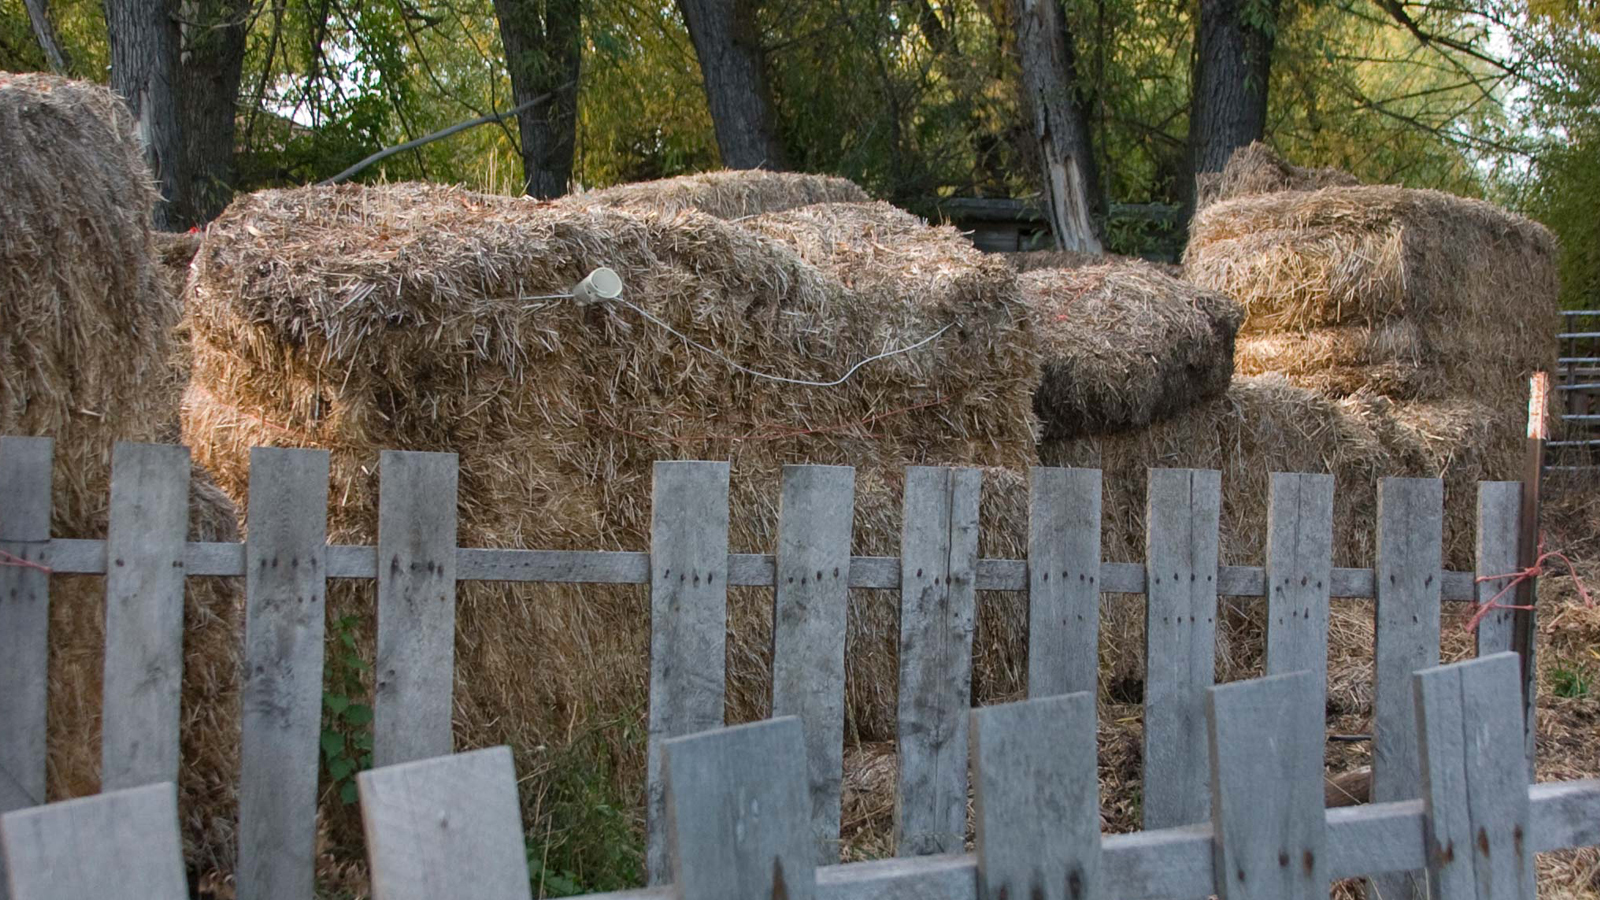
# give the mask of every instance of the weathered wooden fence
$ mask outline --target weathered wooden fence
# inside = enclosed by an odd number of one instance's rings
[[[1374,597],[1377,611],[1374,800],[1409,801],[1424,795],[1424,754],[1409,678],[1439,662],[1441,601],[1485,602],[1501,585],[1441,568],[1443,485],[1433,479],[1387,479],[1381,484],[1374,568],[1331,568],[1333,480],[1321,475],[1273,475],[1266,567],[1219,566],[1220,474],[1210,470],[1151,470],[1146,563],[1100,561],[1100,472],[1036,468],[1032,478],[1028,560],[978,559],[979,471],[915,466],[907,471],[901,555],[887,558],[849,556],[854,471],[844,467],[786,467],[777,544],[773,555],[728,553],[728,465],[714,462],[661,462],[656,465],[650,552],[503,550],[456,547],[456,459],[450,454],[384,452],[377,547],[326,544],[329,461],[324,451],[257,448],[251,459],[246,543],[186,543],[189,460],[183,447],[126,444],[115,448],[107,540],[50,539],[50,441],[0,437],[0,623],[0,813],[43,801],[48,586],[50,573],[104,574],[108,600],[103,758],[107,790],[172,781],[177,770],[182,591],[186,576],[245,576],[247,611],[237,883],[240,900],[311,897],[327,579],[374,579],[377,584],[377,668],[407,673],[380,685],[375,696],[375,760],[383,766],[449,754],[455,585],[462,581],[649,584],[652,616],[646,866],[653,884],[670,877],[669,740],[722,726],[727,587],[774,587],[774,715],[802,722],[783,742],[804,741],[805,868],[837,857],[843,717],[846,600],[851,587],[901,591],[896,839],[901,856],[959,852],[967,832],[971,648],[979,590],[1027,591],[1030,605],[1029,694],[1042,697],[1095,691],[1099,595],[1109,592],[1147,595],[1143,816],[1146,829],[1183,828],[1216,816],[1216,738],[1207,732],[1218,595],[1267,597],[1267,674],[1309,672],[1296,686],[1309,741],[1321,744],[1329,597]],[[1480,485],[1477,573],[1500,575],[1516,570],[1518,484]],[[1210,890],[1209,832],[1158,832],[1183,864],[1123,896],[1201,896]],[[1358,823],[1386,864],[1368,871],[1421,870],[1425,859],[1408,829],[1420,822],[1420,808],[1400,806]],[[1531,758],[1531,704],[1508,707],[1524,784]],[[1510,617],[1494,611],[1477,631],[1480,654],[1510,648]],[[1334,874],[1356,870],[1332,843]],[[938,866],[904,870],[941,885]],[[1039,766],[1066,765],[1037,751]]]

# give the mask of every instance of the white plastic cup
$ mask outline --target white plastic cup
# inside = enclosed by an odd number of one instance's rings
[[[623,288],[622,279],[609,267],[600,267],[595,269],[574,287],[572,292],[575,300],[583,305],[615,299],[621,295]]]

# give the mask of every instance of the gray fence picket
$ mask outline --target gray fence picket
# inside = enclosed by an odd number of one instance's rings
[[[1334,478],[1328,475],[1272,473],[1270,481],[1266,573],[1268,587],[1265,674],[1273,675],[1304,671],[1312,672],[1314,696],[1308,701],[1318,710],[1324,710],[1327,674],[1329,600],[1331,579]]]
[[[725,688],[725,646],[729,511],[729,465],[723,462],[665,461],[655,463],[651,531],[651,639],[647,762],[646,861],[649,883],[660,884],[671,878],[667,852],[662,744],[666,739],[716,728],[723,723]]]
[[[673,896],[682,900],[750,900],[754,898],[812,900],[816,893],[815,858],[807,784],[804,737],[799,719],[784,717],[664,741],[668,830],[672,864]]]
[[[812,829],[819,864],[838,863],[845,689],[844,670],[855,469],[841,466],[785,465],[775,561],[777,582],[774,601],[772,716],[795,715],[801,720],[805,740]]]
[[[118,443],[113,452],[107,549],[106,601],[101,790],[108,791],[161,782],[177,782],[179,767],[179,740],[185,576],[183,557],[188,530],[190,458],[187,448],[165,445]]]
[[[1300,671],[1211,688],[1208,706],[1208,733],[1211,764],[1216,892],[1224,900],[1327,900],[1329,880],[1323,801],[1323,707],[1318,701],[1325,689],[1312,672]]]
[[[1097,687],[1102,509],[1102,483],[1100,470],[1035,467],[1031,470],[1028,557],[1029,644],[1027,694],[1034,698],[1086,691],[1094,693]]]
[[[1375,695],[1372,801],[1377,802],[1414,799],[1422,795],[1416,716],[1410,678],[1415,671],[1436,666],[1439,661],[1442,546],[1443,484],[1438,479],[1386,478],[1379,483],[1376,576]],[[1407,900],[1424,895],[1425,887],[1419,873],[1401,873],[1370,878],[1370,885],[1386,900]]]
[[[1029,897],[1033,900],[1092,900],[1101,896],[1101,842],[1097,766],[1095,695],[1090,691],[981,708],[971,712],[971,750],[975,783],[974,798],[979,898]]]
[[[1479,484],[1477,504],[1477,537],[1475,567],[1476,577],[1489,579],[1477,582],[1475,603],[1480,606],[1499,596],[1498,603],[1510,606],[1517,602],[1514,590],[1506,590],[1512,582],[1508,575],[1519,570],[1518,553],[1521,489],[1521,482],[1484,482]],[[1512,638],[1513,610],[1500,609],[1486,614],[1477,626],[1477,655],[1483,656],[1514,649]],[[1529,780],[1533,780],[1535,756],[1536,705],[1533,691],[1537,682],[1530,679],[1524,705],[1525,716],[1524,727],[1525,753],[1528,763]]]
[[[908,856],[959,851],[964,846],[968,789],[967,729],[971,679],[971,655],[976,616],[975,580],[981,471],[935,467],[907,467],[903,519],[897,746],[899,767],[895,814],[896,855]]]
[[[238,892],[239,900],[309,900],[313,893],[319,740],[321,722],[329,456],[327,452],[256,447],[251,450],[249,490],[246,591],[245,679],[242,689],[241,766]]]
[[[358,787],[374,900],[431,900],[448,897],[525,900],[530,897],[530,882],[513,761],[509,747],[499,746],[471,752],[397,764],[360,773]]]
[[[1210,815],[1205,720],[1206,691],[1214,684],[1220,496],[1220,472],[1210,470],[1156,469],[1149,470],[1147,518],[1147,563],[1146,674],[1144,693],[1143,824],[1147,830],[1207,821]]]
[[[447,755],[452,751],[452,696],[456,600],[457,481],[458,467],[456,454],[385,451],[380,455],[377,609],[373,762],[377,767]]]
[[[1466,662],[1422,671],[1414,675],[1415,702],[1421,726],[1420,736],[1430,895],[1439,900],[1532,900],[1535,896],[1534,856],[1531,841],[1527,771],[1521,756],[1522,746],[1520,665],[1518,655],[1509,651]]]
[[[175,785],[165,781],[11,812],[0,818],[0,844],[11,869],[8,874],[13,900],[88,900],[92,898],[138,898],[142,900],[182,900],[189,896],[179,832]]]
[[[45,803],[46,773],[46,728],[49,580],[47,551],[50,529],[53,442],[47,438],[0,437],[0,551],[8,555],[0,557],[0,723],[0,813]],[[4,859],[0,857],[0,900],[5,897]]]

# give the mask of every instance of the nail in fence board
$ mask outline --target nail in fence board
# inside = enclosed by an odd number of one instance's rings
[[[816,881],[802,729],[797,717],[784,717],[664,741],[668,828],[674,897],[684,900],[748,900],[767,897],[776,900],[814,900]]]
[[[45,550],[50,535],[52,455],[53,443],[47,438],[0,437],[0,549],[10,557],[0,557],[0,724],[0,813],[45,802],[46,768],[46,713],[49,573],[26,563],[48,565]],[[4,859],[0,857],[0,898],[4,898]]]
[[[1411,685],[1412,673],[1439,664],[1443,486],[1438,479],[1387,478],[1380,481],[1377,534],[1378,552],[1376,567],[1375,707],[1372,802],[1415,799],[1422,794],[1415,708]],[[1387,900],[1407,900],[1426,889],[1417,873],[1373,877],[1370,884]]]
[[[1444,900],[1535,900],[1535,878],[1521,712],[1520,662],[1516,653],[1506,652],[1458,664],[1421,671],[1414,675],[1415,701],[1422,728],[1420,736],[1431,896]]]
[[[457,463],[456,454],[385,451],[380,456],[381,491],[379,500],[376,651],[373,762],[377,767],[447,755],[452,751],[452,692],[456,601]]]
[[[1097,688],[1102,494],[1101,472],[1095,469],[1035,468],[1031,469],[1028,559],[1029,642],[1027,694],[1034,698],[1086,691],[1093,693]]]
[[[1095,697],[1090,691],[975,709],[970,713],[974,777],[976,846],[979,898],[1029,898],[1033,900],[1083,900],[1102,896],[1100,815],[1098,794]]]
[[[662,741],[722,726],[725,690],[725,647],[729,512],[728,499],[729,465],[722,462],[664,461],[655,463],[651,531],[651,637],[647,777],[647,873],[651,885],[669,881],[665,819],[665,791],[662,768]]]
[[[1498,603],[1508,606],[1518,603],[1515,590],[1507,590],[1513,580],[1506,576],[1519,570],[1518,557],[1519,525],[1522,486],[1520,482],[1482,482],[1478,487],[1475,576],[1490,579],[1475,584],[1475,602],[1482,606],[1499,595]],[[1514,649],[1512,641],[1513,610],[1499,609],[1483,617],[1477,628],[1477,654],[1483,656]],[[1534,740],[1536,707],[1533,691],[1536,682],[1530,680],[1528,696],[1524,700],[1525,719],[1524,726],[1525,752],[1529,766],[1529,780],[1533,780],[1535,752]]]
[[[1304,671],[1212,687],[1208,707],[1216,889],[1222,900],[1327,900],[1329,880],[1323,802],[1323,687],[1315,674]]]
[[[141,900],[185,900],[189,895],[179,836],[175,785],[168,781],[15,811],[0,817],[0,845],[12,868],[9,874],[13,900],[83,900],[87,898],[137,898]]]
[[[1316,710],[1324,709],[1327,677],[1328,622],[1331,575],[1334,478],[1328,475],[1272,473],[1270,481],[1266,573],[1268,588],[1266,674],[1273,675],[1304,671],[1312,672],[1314,696],[1308,700]],[[1324,729],[1319,717],[1317,731]]]
[[[1214,683],[1220,495],[1220,473],[1212,470],[1150,469],[1148,493],[1146,672],[1144,706],[1143,827],[1149,830],[1207,821],[1210,814],[1205,716],[1206,690]]]
[[[148,444],[118,443],[113,452],[107,544],[106,605],[102,747],[102,791],[178,781],[185,572],[182,561],[188,532],[190,456],[185,447]]]
[[[436,900],[448,897],[523,900],[530,898],[530,879],[513,763],[509,747],[499,746],[472,752],[408,762],[363,772],[358,777],[361,811],[371,871],[374,900]]]
[[[312,896],[324,639],[326,514],[328,497],[329,457],[327,451],[256,448],[251,450],[249,490],[246,591],[245,683],[242,690],[240,822],[238,888],[239,900],[307,900]]]
[[[907,467],[903,517],[898,707],[898,790],[895,809],[896,856],[959,852],[964,847],[968,790],[967,733],[976,596],[975,587],[981,471],[974,469]]]
[[[773,717],[796,715],[802,723],[805,741],[812,830],[818,864],[838,863],[845,689],[844,674],[849,572],[853,514],[854,468],[841,466],[791,465],[784,468],[777,551],[773,644]]]

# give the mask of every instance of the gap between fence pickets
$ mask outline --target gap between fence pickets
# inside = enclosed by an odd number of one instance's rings
[[[1207,896],[1215,893],[1213,826],[1202,824],[1162,830],[1103,836],[1101,865],[1102,895],[1127,900]],[[1328,877],[1332,880],[1425,868],[1423,800],[1411,800],[1326,810]],[[871,900],[885,896],[919,897],[923,900],[978,900],[976,856],[970,853],[893,859],[820,867],[816,871],[816,900]],[[1537,853],[1600,844],[1600,778],[1580,781],[1540,784],[1529,787],[1532,850]],[[665,886],[585,896],[585,900],[666,900],[674,895],[673,886]]]
[[[572,551],[457,548],[457,580],[581,584],[648,584],[650,553],[643,551]],[[244,575],[244,544],[236,543],[192,542],[186,544],[185,570],[190,577]],[[48,542],[47,555],[52,571],[59,574],[105,574],[104,540],[54,539]],[[329,579],[376,579],[377,549],[369,545],[328,545],[327,552]],[[851,557],[850,588],[896,590],[901,586],[899,557]],[[976,589],[984,591],[1026,591],[1028,584],[1027,560],[979,559]],[[772,554],[729,554],[729,586],[773,587],[776,581],[776,565]],[[1265,596],[1265,569],[1257,566],[1220,566],[1218,577],[1220,596]],[[1101,564],[1101,593],[1145,593],[1145,564],[1105,562]],[[1370,599],[1375,595],[1372,568],[1333,568],[1331,594],[1335,598]],[[1442,600],[1466,602],[1475,600],[1474,572],[1444,571]]]

